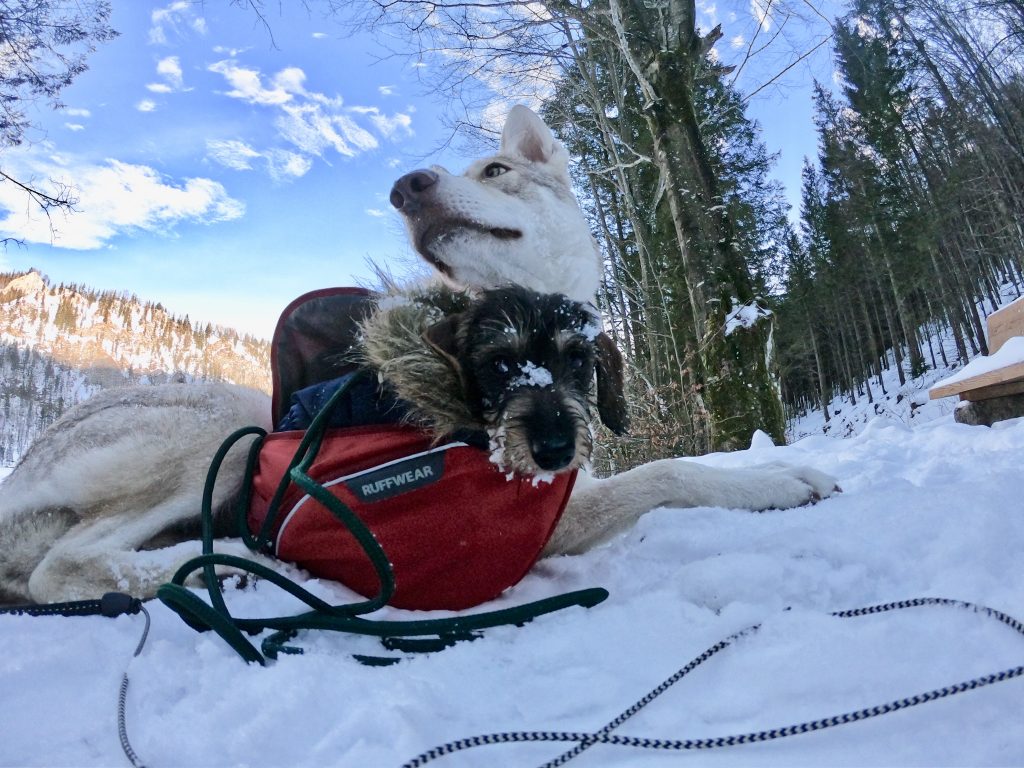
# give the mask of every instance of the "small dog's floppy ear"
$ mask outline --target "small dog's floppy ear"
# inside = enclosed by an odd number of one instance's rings
[[[426,343],[448,361],[459,377],[460,381],[463,381],[462,367],[459,361],[459,346],[457,334],[462,318],[462,314],[452,314],[446,316],[441,320],[427,327],[422,333],[422,337]]]
[[[622,357],[613,340],[606,333],[600,332],[595,339],[597,350],[597,405],[601,421],[616,435],[624,435],[628,428],[628,415],[624,389],[624,367]]]

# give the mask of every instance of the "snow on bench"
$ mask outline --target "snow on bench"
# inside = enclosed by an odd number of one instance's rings
[[[961,400],[977,401],[1024,393],[1024,296],[987,317],[990,355],[974,359],[960,371],[932,386],[929,392],[930,400],[959,394]]]

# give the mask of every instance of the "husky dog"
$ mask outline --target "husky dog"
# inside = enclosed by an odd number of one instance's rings
[[[476,289],[516,284],[544,294],[559,293],[581,302],[594,302],[600,284],[602,269],[600,254],[573,192],[568,170],[568,153],[537,115],[524,106],[513,107],[506,121],[498,154],[472,163],[462,175],[454,175],[439,166],[416,170],[401,177],[394,185],[389,200],[404,218],[411,244],[438,272],[458,286]]]
[[[37,438],[10,475],[0,485],[0,603],[47,602],[95,598],[110,590],[148,598],[172,575],[177,564],[196,554],[194,544],[168,552],[155,550],[198,537],[201,503],[206,474],[220,443],[234,430],[251,424],[269,428],[270,398],[257,391],[227,384],[170,384],[104,390],[66,412]],[[244,475],[245,449],[234,448],[227,457],[221,475],[240,479]],[[223,509],[238,490],[237,483],[218,483],[213,502]]]
[[[111,589],[149,597],[195,549],[194,543],[173,544],[194,539],[206,470],[222,439],[240,427],[265,424],[271,407],[266,396],[231,385],[171,385],[106,391],[67,412],[41,435],[0,488],[0,601],[50,602],[94,597]],[[569,184],[566,152],[535,113],[516,106],[506,122],[498,155],[476,162],[460,177],[436,167],[407,174],[395,184],[391,199],[406,220],[412,245],[452,283],[475,291],[517,284],[542,294],[562,293],[575,302],[592,302],[600,283],[601,259]],[[595,333],[580,362],[564,343],[557,362],[540,365],[511,340],[530,334],[522,321],[485,328],[468,308],[413,343],[413,350],[434,349],[455,378],[439,378],[433,391],[491,425],[495,443],[509,463],[525,471],[561,471],[584,463],[590,452],[589,433],[581,425],[586,408],[583,383],[558,385],[568,401],[566,416],[550,428],[527,416],[521,403],[550,404],[549,365],[588,373],[595,359],[599,373],[598,410],[615,430],[625,426],[621,392],[621,364],[613,345]],[[779,466],[725,471],[678,460],[661,460],[599,481],[581,474],[545,554],[580,552],[612,535],[656,507],[720,506],[755,510],[798,506],[830,495],[836,488],[833,479],[810,468]],[[214,501],[219,506],[238,491],[247,447],[240,443],[227,455]],[[377,347],[375,364],[389,381],[404,367],[398,350],[388,340]],[[503,400],[495,377],[508,375],[530,384],[518,397]],[[502,427],[495,413],[514,417]]]

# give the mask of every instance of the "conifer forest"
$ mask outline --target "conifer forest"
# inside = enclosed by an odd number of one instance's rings
[[[589,192],[589,212],[603,243],[608,273],[604,306],[649,395],[648,435],[656,440],[662,423],[663,444],[643,447],[656,453],[698,452],[748,438],[750,423],[731,431],[716,412],[715,377],[732,379],[723,396],[727,413],[738,402],[734,359],[744,366],[765,347],[765,333],[755,333],[762,316],[774,333],[775,371],[787,416],[826,406],[835,395],[871,400],[883,385],[882,368],[895,367],[900,381],[949,362],[942,348],[930,345],[931,329],[948,328],[955,340],[959,363],[985,351],[984,312],[996,309],[1000,285],[1024,286],[1024,82],[1020,56],[1024,33],[1024,3],[998,0],[858,0],[835,25],[834,50],[841,86],[814,85],[818,147],[807,149],[798,222],[794,224],[779,189],[768,180],[769,159],[736,94],[706,60],[694,65],[692,96],[695,153],[701,148],[717,187],[701,195],[700,164],[642,162],[658,154],[642,87],[628,87],[630,62],[615,45],[599,41],[561,86],[566,96],[559,104],[589,103],[590,109],[562,115],[562,135],[579,158],[578,180]],[[675,228],[667,167],[678,173],[685,227]],[[771,410],[750,401],[762,429],[775,436]],[[730,341],[733,335],[754,335],[751,348]]]

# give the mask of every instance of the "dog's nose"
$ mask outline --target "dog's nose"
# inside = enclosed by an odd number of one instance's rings
[[[545,471],[556,471],[565,467],[572,461],[575,453],[575,445],[573,441],[565,437],[559,436],[555,436],[544,439],[533,441],[530,446],[533,459],[539,468]]]
[[[418,169],[403,176],[394,183],[389,199],[394,208],[401,210],[414,207],[420,200],[423,192],[436,184],[439,178],[437,173],[431,170],[423,169]]]

